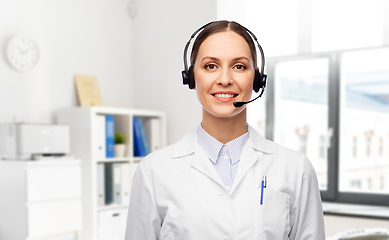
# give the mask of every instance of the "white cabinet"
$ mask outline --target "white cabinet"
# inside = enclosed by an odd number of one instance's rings
[[[83,191],[82,206],[82,231],[81,235],[83,240],[124,239],[127,211],[129,202],[128,199],[131,185],[132,177],[137,165],[141,161],[142,157],[134,157],[134,148],[133,117],[141,119],[144,124],[145,130],[145,134],[148,138],[149,143],[151,150],[166,146],[166,117],[164,112],[158,111],[123,108],[97,107],[78,107],[58,111],[57,116],[57,124],[70,126],[70,151],[77,158],[82,159],[82,187]],[[104,116],[112,115],[114,119],[114,131],[124,133],[126,140],[126,151],[124,157],[107,158],[105,153],[106,149],[105,141]],[[119,201],[107,201],[104,197],[104,192],[107,188],[107,184],[101,177],[102,173],[106,178],[106,169],[113,169],[114,174],[111,186],[121,192],[122,196]],[[120,183],[118,187],[116,183]]]
[[[81,229],[81,173],[80,160],[59,160],[37,161],[0,161],[0,239],[36,240],[41,239],[78,239]]]

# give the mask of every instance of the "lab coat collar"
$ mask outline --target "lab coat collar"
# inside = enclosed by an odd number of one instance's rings
[[[193,159],[191,162],[191,166],[204,174],[216,182],[221,186],[224,186],[220,178],[217,174],[212,165],[210,161],[205,161],[203,160],[208,159],[205,152],[201,148],[198,144],[197,139],[197,132],[195,128],[185,136],[178,142],[176,144],[173,151],[173,158],[179,158],[194,155]],[[271,142],[265,139],[257,133],[254,129],[249,126],[250,134],[249,138],[245,146],[241,156],[241,159],[233,185],[229,192],[232,194],[238,186],[243,179],[247,173],[259,160],[259,156],[264,154],[269,155],[273,154],[273,148]]]
[[[249,125],[248,125],[250,133],[250,137],[249,138],[248,143],[252,145],[250,146],[257,151],[258,151],[262,152],[266,154],[273,154],[274,152],[273,146],[271,141],[268,140],[263,137],[253,128]]]
[[[180,140],[176,144],[174,148],[173,154],[172,158],[178,158],[187,156],[192,155],[196,151],[197,141],[197,137],[196,128],[195,128],[187,134]],[[249,125],[248,124],[249,130],[250,135],[247,144],[253,148],[254,150],[262,152],[266,154],[273,154],[274,152],[271,142],[262,137],[258,132]]]

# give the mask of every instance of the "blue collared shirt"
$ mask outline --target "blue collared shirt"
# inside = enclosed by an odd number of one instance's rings
[[[197,129],[198,142],[202,149],[203,149],[215,168],[221,179],[225,187],[229,191],[233,184],[242,152],[245,145],[249,137],[249,131],[237,138],[232,140],[225,144],[221,143],[209,134],[202,128],[200,123]]]

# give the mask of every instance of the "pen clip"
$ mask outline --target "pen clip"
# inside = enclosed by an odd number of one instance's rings
[[[267,183],[267,176],[263,176],[263,180],[262,178],[263,183],[263,187],[265,187],[266,189]]]

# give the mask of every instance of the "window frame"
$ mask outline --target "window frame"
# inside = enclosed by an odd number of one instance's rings
[[[268,58],[266,64],[266,72],[268,76],[266,94],[266,127],[265,134],[266,138],[273,141],[274,139],[275,107],[275,65],[284,61],[303,60],[321,58],[329,58],[328,103],[328,132],[333,136],[328,136],[330,146],[326,149],[327,159],[327,189],[321,191],[321,195],[322,201],[331,202],[357,204],[370,205],[389,206],[389,194],[383,194],[351,192],[343,192],[339,191],[339,149],[340,137],[339,133],[340,125],[340,92],[341,84],[340,73],[341,57],[343,53],[362,50],[370,50],[388,47],[377,47],[358,49],[354,49],[324,53],[318,53]]]

